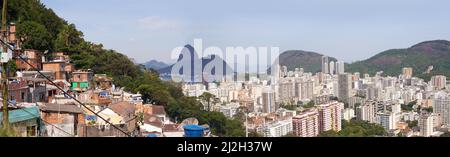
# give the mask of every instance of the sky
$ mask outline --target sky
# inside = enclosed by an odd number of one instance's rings
[[[216,46],[225,50],[226,47],[251,47],[279,47],[281,51],[290,50],[302,50],[318,52],[348,62],[366,59],[380,52],[394,48],[406,48],[423,41],[441,39],[450,40],[450,1],[444,0],[276,0],[159,0],[41,0],[44,4],[70,23],[74,23],[84,34],[86,39],[95,43],[102,43],[105,48],[116,50],[127,55],[138,63],[142,63],[154,59],[166,62],[175,62],[170,57],[172,50],[177,47],[193,43],[194,39],[203,39],[203,47]]]

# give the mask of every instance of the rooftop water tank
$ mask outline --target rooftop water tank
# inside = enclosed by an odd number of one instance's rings
[[[205,128],[201,126],[197,125],[186,125],[182,128],[184,128],[185,136],[186,137],[203,137],[204,131]]]

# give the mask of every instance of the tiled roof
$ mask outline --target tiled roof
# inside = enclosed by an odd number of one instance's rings
[[[109,108],[121,116],[125,118],[126,116],[127,118],[130,114],[133,115],[134,115],[135,111],[135,105],[132,104],[128,102],[122,101],[124,102],[120,102],[109,105],[108,109]]]
[[[154,105],[152,107],[152,113],[155,115],[166,115],[165,109],[164,106],[160,106]]]

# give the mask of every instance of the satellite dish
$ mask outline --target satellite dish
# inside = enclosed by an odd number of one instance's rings
[[[184,120],[183,120],[181,124],[180,124],[178,128],[182,128],[186,125],[198,125],[199,122],[198,121],[196,118],[188,118]]]

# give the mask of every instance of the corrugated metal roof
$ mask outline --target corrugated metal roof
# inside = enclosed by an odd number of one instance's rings
[[[9,121],[10,123],[14,123],[28,120],[33,119],[41,118],[40,117],[39,108],[35,106],[27,108],[13,110],[9,111]],[[0,113],[0,121],[2,121],[3,115],[3,113]]]

